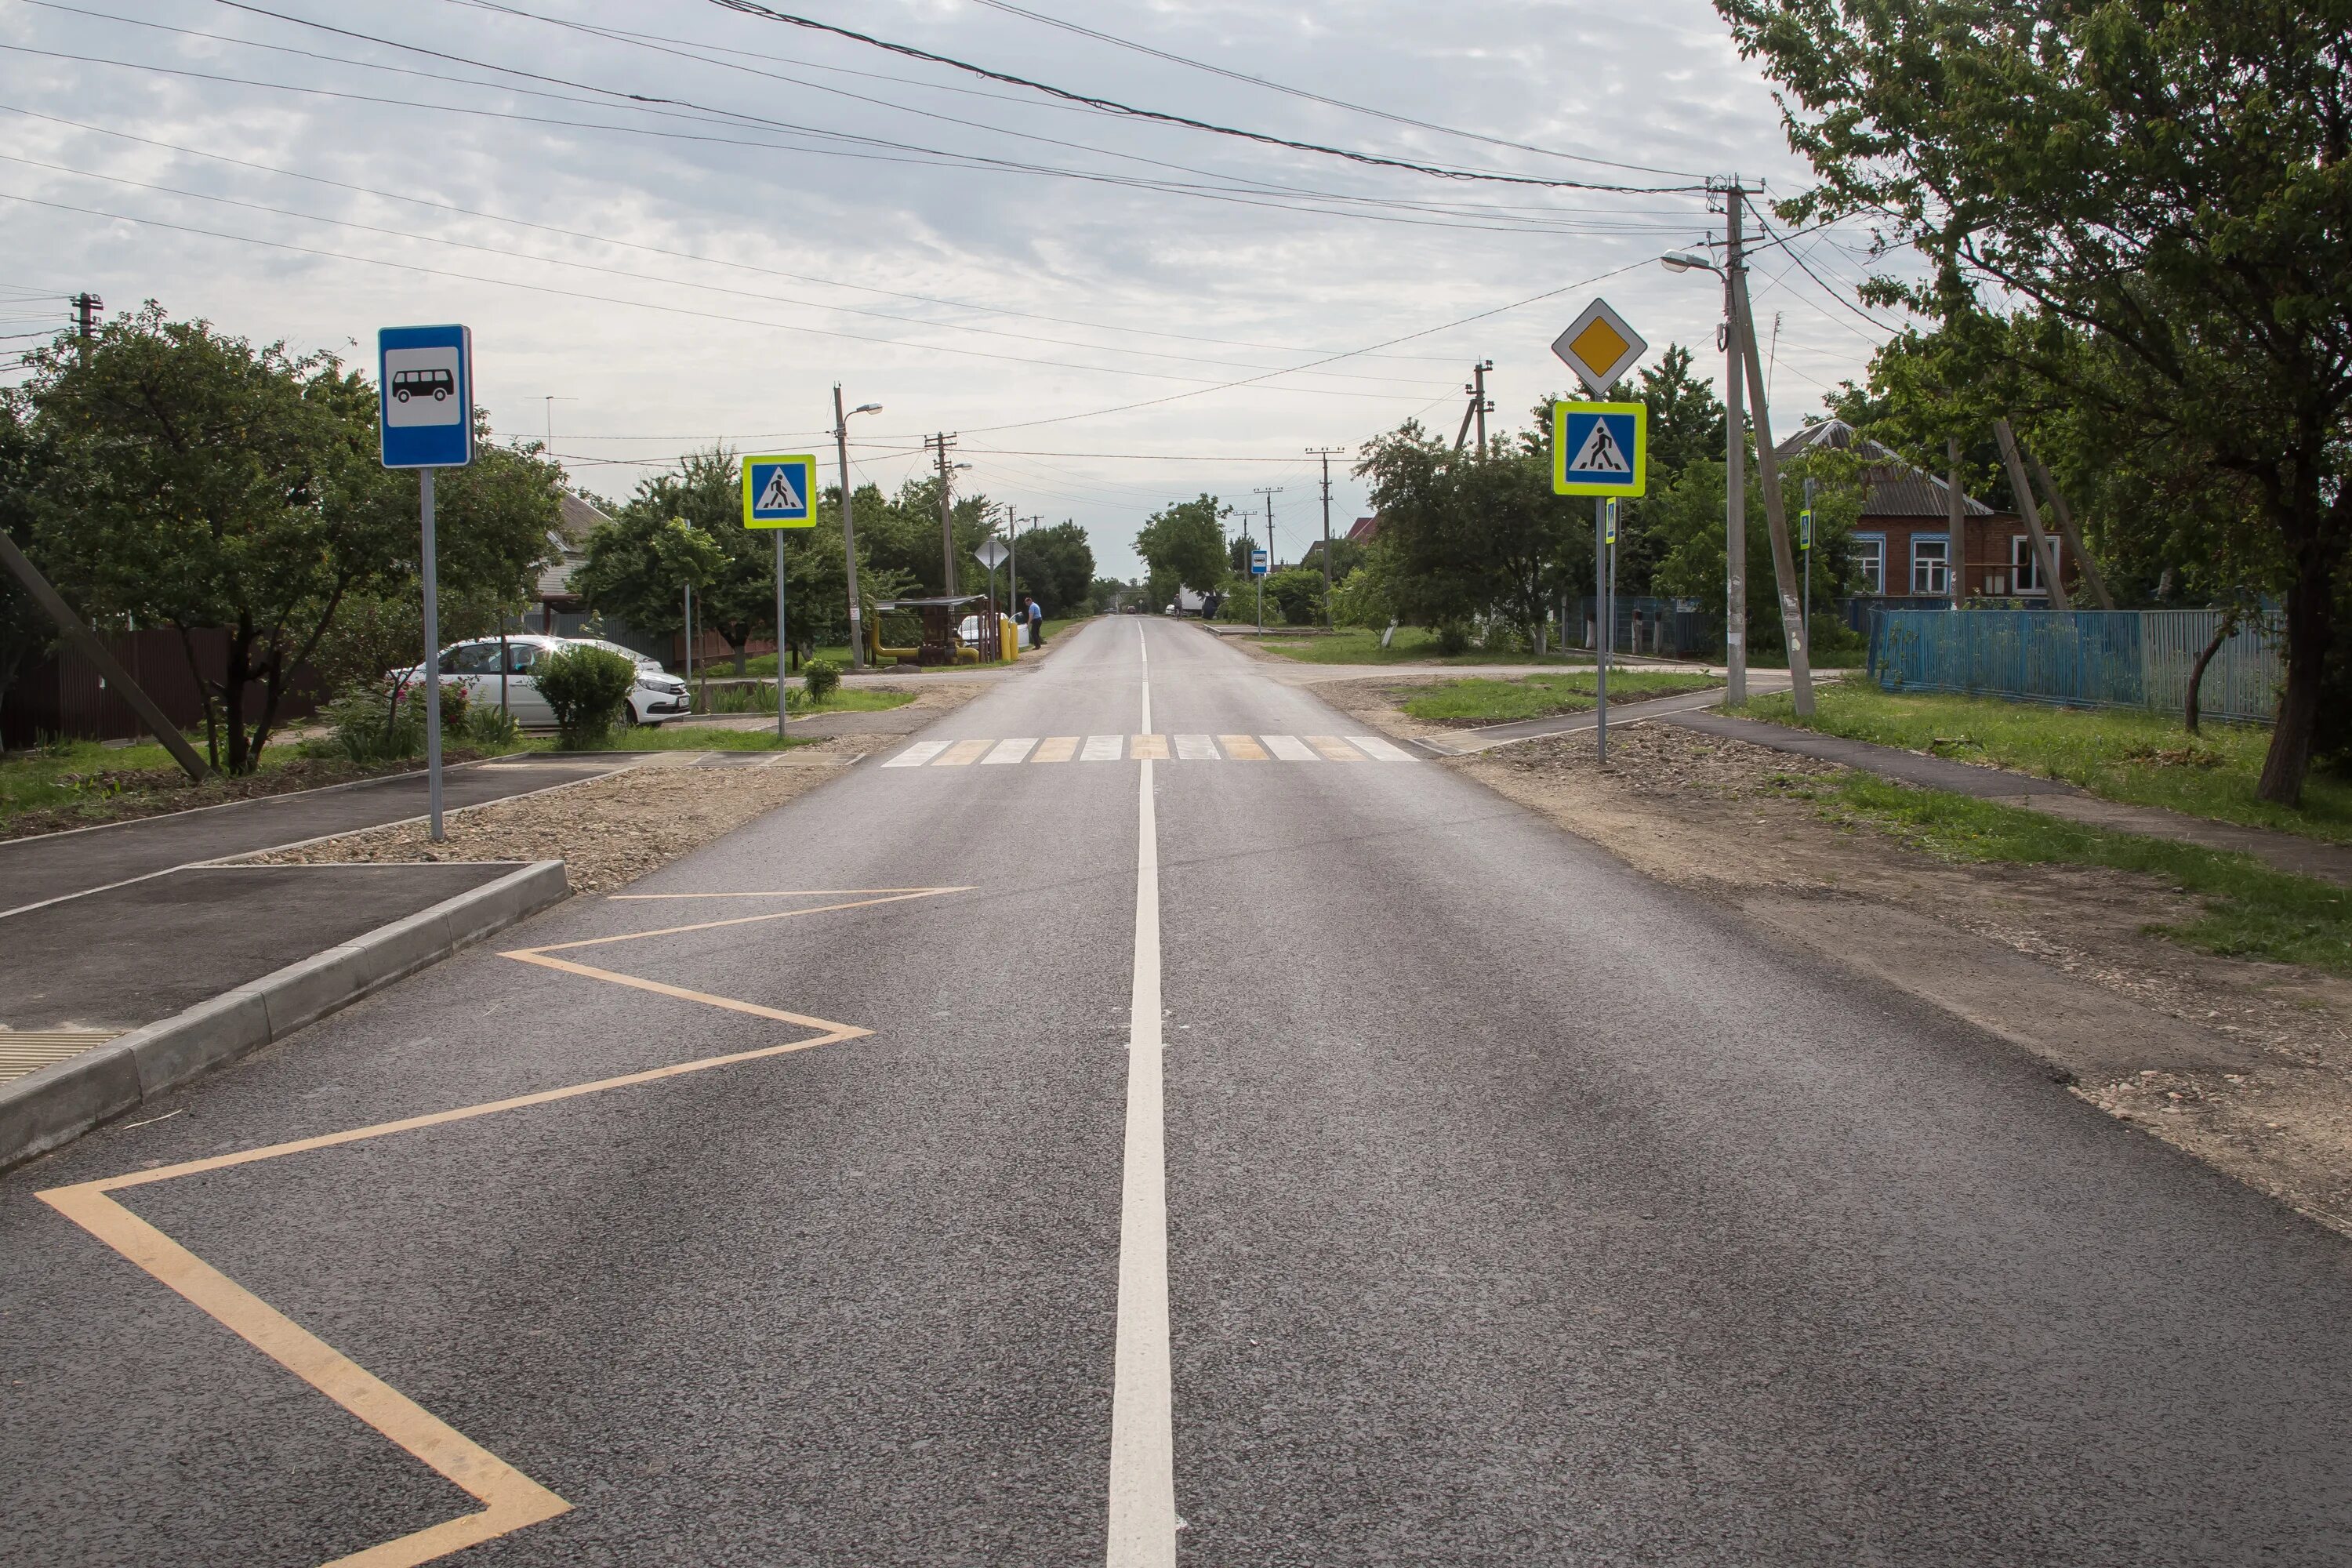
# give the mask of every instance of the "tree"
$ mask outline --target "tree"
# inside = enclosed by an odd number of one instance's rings
[[[1154,605],[1172,600],[1174,589],[1187,588],[1202,593],[1212,592],[1225,583],[1228,572],[1223,519],[1231,513],[1215,497],[1202,493],[1191,501],[1174,502],[1150,516],[1133,546],[1149,566]]]
[[[1559,595],[1572,589],[1591,566],[1590,510],[1552,492],[1548,428],[1495,439],[1485,451],[1456,450],[1410,422],[1366,445],[1356,472],[1372,479],[1371,499],[1382,521],[1372,554],[1386,572],[1390,599],[1400,618],[1443,632],[1483,616],[1498,616],[1530,635]]]
[[[774,634],[775,550],[769,531],[743,527],[740,460],[733,451],[716,446],[681,457],[676,470],[643,480],[620,511],[663,522],[675,519],[700,533],[713,549],[700,552],[671,539],[665,571],[684,572],[689,560],[701,562],[705,575],[695,583],[698,624],[716,631],[730,645],[738,676],[745,673],[749,643],[757,636]],[[635,615],[622,611],[634,625],[651,626]]]
[[[729,558],[718,542],[680,517],[658,517],[650,508],[631,503],[593,531],[586,542],[584,563],[572,574],[571,585],[596,613],[616,615],[635,628],[659,636],[683,635],[686,626],[684,590],[691,584],[698,593],[726,569]]]
[[[1085,530],[1073,521],[1028,531],[1018,535],[1016,560],[1019,588],[1036,596],[1048,616],[1061,617],[1086,605],[1096,563]]]
[[[44,449],[43,435],[32,419],[30,408],[18,388],[0,389],[0,528],[20,550],[35,551],[35,489],[50,460]],[[24,670],[47,652],[56,637],[55,628],[12,574],[0,570],[0,704]]]
[[[1873,298],[1905,301],[2051,395],[2144,442],[2168,444],[2192,462],[2246,484],[2270,535],[2286,624],[2287,679],[2257,795],[2282,805],[2298,803],[2337,660],[2346,561],[2352,552],[2352,75],[2342,6],[2281,0],[2122,0],[2100,7],[1936,0],[1890,7],[1856,0],[1717,0],[1744,53],[1760,57],[1790,94],[1783,113],[1791,142],[1815,167],[1820,184],[1780,209],[1791,223],[1865,213],[1929,260],[1931,277],[1912,288],[1877,281]]]
[[[1325,587],[1320,569],[1291,565],[1269,575],[1264,587],[1268,601],[1277,608],[1284,623],[1295,626],[1318,625],[1323,617]]]
[[[418,573],[416,476],[383,470],[378,458],[375,391],[325,353],[292,357],[280,343],[257,348],[200,321],[172,321],[153,301],[103,327],[88,346],[37,353],[28,397],[52,454],[37,489],[36,538],[63,587],[93,616],[174,627],[205,700],[213,762],[233,774],[252,771],[273,731],[289,682],[354,596],[396,593]],[[542,555],[556,510],[550,466],[484,447],[478,472],[455,471],[442,489],[446,574],[458,583],[485,578],[517,595]],[[196,632],[226,631],[226,668],[216,678],[198,656]],[[247,686],[260,686],[259,708],[247,718]]]

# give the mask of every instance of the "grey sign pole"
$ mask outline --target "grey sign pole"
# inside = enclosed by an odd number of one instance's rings
[[[1608,551],[1605,538],[1608,499],[1595,497],[1595,595],[1594,640],[1596,658],[1597,721],[1596,726],[1598,762],[1605,765],[1607,744],[1607,677],[1612,627],[1608,624]]]
[[[779,530],[773,533],[776,584],[777,665],[778,738],[783,739],[786,724],[785,672],[789,651],[786,613],[786,569],[783,533]],[[810,488],[814,489],[813,476]]]
[[[420,485],[422,594],[425,646],[421,695],[425,702],[430,829],[432,842],[444,842],[442,750],[435,519],[435,468],[425,466],[418,469]]]
[[[783,742],[783,660],[790,658],[793,641],[783,634],[783,529],[776,529],[776,738]],[[809,466],[809,489],[816,489],[816,466]],[[809,498],[809,508],[816,508],[816,501]],[[856,635],[856,627],[849,627],[849,635]]]

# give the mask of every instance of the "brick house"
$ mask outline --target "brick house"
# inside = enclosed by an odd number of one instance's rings
[[[1856,451],[1864,459],[1864,500],[1853,536],[1862,582],[1859,600],[1916,605],[1931,602],[1950,603],[1954,593],[1948,484],[1838,419],[1805,426],[1776,447],[1783,464],[1821,447]],[[1963,494],[1963,547],[1958,563],[1960,597],[2017,600],[2032,605],[2046,600],[2047,593],[2021,520]],[[2070,592],[2076,571],[2055,531],[2049,535]]]

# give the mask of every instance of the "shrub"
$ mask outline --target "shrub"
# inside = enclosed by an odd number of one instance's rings
[[[1471,641],[1469,630],[1462,622],[1450,621],[1434,627],[1438,650],[1442,655],[1455,656],[1467,652]]]
[[[542,658],[532,671],[538,689],[553,713],[562,743],[569,749],[591,746],[603,738],[619,719],[637,677],[635,663],[621,655],[589,646],[575,646]]]
[[[422,708],[411,701],[395,701],[389,682],[352,687],[327,705],[322,714],[329,735],[315,748],[328,754],[339,754],[362,766],[419,755],[425,744]]]
[[[509,713],[491,703],[471,709],[465,718],[465,735],[470,744],[481,750],[499,750],[514,746],[520,740],[520,727]]]
[[[812,703],[824,703],[838,689],[842,676],[840,666],[829,658],[813,658],[803,667],[804,685]]]

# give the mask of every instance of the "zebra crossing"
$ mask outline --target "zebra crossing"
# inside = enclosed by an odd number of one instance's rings
[[[1382,737],[1369,735],[1213,734],[1202,733],[1104,734],[915,742],[880,764],[886,768],[1036,765],[1148,760],[1183,763],[1230,761],[1240,762],[1412,763],[1416,757]]]

